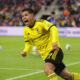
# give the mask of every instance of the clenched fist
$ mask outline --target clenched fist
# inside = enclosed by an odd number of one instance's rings
[[[53,49],[57,50],[58,51],[59,51],[59,47],[57,42],[56,42],[52,44]]]
[[[27,53],[25,52],[21,52],[21,55],[24,57],[28,56],[27,55]]]

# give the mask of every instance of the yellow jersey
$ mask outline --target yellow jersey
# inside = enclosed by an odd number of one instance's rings
[[[45,60],[51,50],[53,50],[52,45],[54,42],[57,42],[59,47],[60,47],[59,39],[57,38],[59,38],[58,35],[58,29],[55,27],[56,26],[46,20],[36,20],[34,26],[31,28],[30,28],[27,26],[24,27],[23,32],[24,32],[25,46],[24,51],[28,53],[32,46],[32,45],[36,45],[35,46],[41,55],[41,56],[43,59],[44,60]]]

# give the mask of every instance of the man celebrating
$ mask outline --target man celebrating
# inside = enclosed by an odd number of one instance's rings
[[[74,73],[72,74],[67,71],[65,66],[63,62],[62,61],[63,57],[63,53],[61,48],[60,46],[58,34],[58,29],[51,23],[45,20],[35,20],[35,16],[33,10],[28,8],[27,9],[23,9],[22,12],[22,20],[25,25],[23,32],[24,32],[25,46],[24,51],[23,49],[23,53],[22,51],[21,54],[23,57],[27,56],[28,53],[32,45],[35,45],[37,49],[41,55],[41,56],[45,62],[44,68],[44,72],[45,72],[49,79],[50,80],[58,80],[56,74],[63,78],[63,79],[68,80],[80,80],[80,75],[76,73]]]

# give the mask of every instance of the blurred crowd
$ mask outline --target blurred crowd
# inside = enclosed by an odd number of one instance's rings
[[[60,6],[59,9],[60,12],[62,12],[62,14],[60,14],[56,22],[56,24],[57,26],[66,27],[66,26],[71,27],[80,27],[80,0],[58,0],[57,3],[58,6]]]
[[[21,10],[24,8],[32,8],[34,10],[35,14],[38,13],[39,10],[44,6],[49,6],[52,1],[53,0],[0,0],[0,26],[5,26],[3,27],[8,26],[23,26],[23,24],[21,20]]]
[[[3,27],[8,26],[23,26],[23,24],[21,18],[21,10],[24,8],[32,8],[34,10],[35,14],[37,14],[39,10],[45,6],[46,7],[50,5],[53,0],[0,0],[0,26],[5,26]],[[54,16],[56,12],[52,12],[50,16],[50,17],[48,17],[48,20],[52,22],[57,26],[62,27],[68,27],[66,26],[73,27],[80,27],[80,0],[57,0],[56,6],[57,5],[59,9],[58,9],[61,13],[60,15],[58,12],[59,17],[56,17]],[[51,16],[53,17],[51,18],[50,18]]]

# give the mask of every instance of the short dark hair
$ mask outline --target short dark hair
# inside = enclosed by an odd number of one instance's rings
[[[33,13],[34,15],[34,13],[33,9],[29,8],[24,8],[22,11],[22,12],[27,11],[30,13]]]
[[[51,14],[55,14],[54,10],[52,13],[51,11]]]

